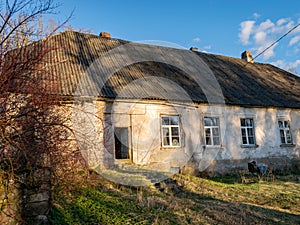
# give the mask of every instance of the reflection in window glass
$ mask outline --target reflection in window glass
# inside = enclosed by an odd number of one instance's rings
[[[257,144],[255,142],[254,127],[254,123],[252,118],[242,118],[241,121],[241,125],[242,143],[244,145],[253,145]]]
[[[215,117],[204,117],[204,123],[205,137],[206,145],[209,146],[219,146],[220,144],[219,124],[219,118]]]
[[[162,141],[163,147],[179,147],[181,146],[180,139],[180,135],[179,116],[162,116]]]
[[[279,130],[280,134],[281,144],[292,144],[292,136],[290,130],[290,124],[288,120],[281,119],[279,120],[278,121]]]

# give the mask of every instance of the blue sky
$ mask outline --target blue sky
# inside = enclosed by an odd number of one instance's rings
[[[76,29],[90,30],[96,34],[105,31],[111,33],[112,37],[133,41],[144,41],[151,40],[159,42],[169,42],[187,49],[191,47],[198,47],[200,51],[240,58],[241,53],[245,50],[251,50],[254,57],[300,22],[300,0],[251,0],[179,0],[151,0],[146,1],[140,0],[91,0],[79,1],[63,0],[58,14],[61,20],[69,15],[74,8],[74,14],[69,23]],[[257,62],[270,63],[285,69],[293,70],[300,74],[300,27],[299,27],[284,38],[277,44],[256,59]]]

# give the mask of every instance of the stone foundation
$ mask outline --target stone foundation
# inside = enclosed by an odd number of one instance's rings
[[[242,170],[248,170],[248,162],[254,161],[258,164],[264,164],[268,166],[272,171],[300,171],[300,159],[291,159],[287,157],[271,157],[269,158],[257,158],[233,160],[222,160],[214,161],[203,171],[199,171],[199,162],[192,158],[182,169],[181,171],[183,174],[187,174],[197,176],[216,176],[229,174],[236,173]]]

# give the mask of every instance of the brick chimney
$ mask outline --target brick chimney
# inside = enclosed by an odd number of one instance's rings
[[[190,50],[193,51],[198,52],[198,48],[196,47],[191,47]]]
[[[112,38],[111,37],[110,33],[106,32],[101,32],[100,35],[100,37],[108,38]]]
[[[241,58],[247,62],[254,63],[251,51],[245,51],[241,54]]]

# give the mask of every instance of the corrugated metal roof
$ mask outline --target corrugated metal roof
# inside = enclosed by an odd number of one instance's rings
[[[84,95],[95,95],[110,98],[151,99],[177,101],[191,101],[199,103],[213,102],[217,103],[223,101],[227,104],[236,105],[266,107],[277,107],[300,108],[300,78],[290,73],[269,64],[255,63],[247,63],[243,60],[224,56],[156,46],[151,46],[140,44],[135,44],[122,40],[105,38],[94,35],[70,31],[65,31],[50,38],[45,44],[55,49],[48,54],[47,75],[52,84],[51,91],[65,96]],[[218,95],[212,99],[211,95]]]

